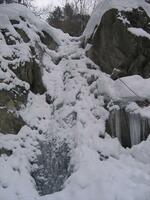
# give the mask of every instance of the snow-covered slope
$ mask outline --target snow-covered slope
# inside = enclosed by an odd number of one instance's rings
[[[150,15],[150,4],[148,3],[144,0],[109,0],[100,0],[99,4],[98,5],[93,12],[93,13],[89,21],[83,34],[85,36],[86,40],[90,38],[96,30],[101,21],[101,19],[105,12],[109,10],[114,8],[119,10],[120,11],[131,11],[132,9],[136,9],[140,7],[144,9],[147,13],[149,17]]]
[[[12,150],[12,154],[8,155],[2,154],[0,158],[0,199],[5,200],[92,200],[149,200],[150,196],[150,161],[149,157],[150,145],[150,137],[146,141],[130,149],[124,149],[116,138],[112,138],[105,132],[105,123],[109,113],[105,108],[105,93],[111,98],[122,99],[122,97],[134,97],[134,95],[127,91],[124,86],[110,79],[109,76],[101,72],[98,67],[89,59],[85,56],[85,50],[81,48],[80,40],[77,38],[72,38],[53,28],[42,22],[38,22],[33,15],[31,15],[27,9],[14,4],[14,9],[10,10],[10,6],[3,6],[0,11],[7,20],[3,22],[6,27],[10,28],[8,18],[15,20],[21,15],[38,29],[47,31],[53,38],[53,34],[57,36],[56,40],[60,45],[56,51],[51,51],[46,46],[42,58],[42,62],[43,80],[46,90],[44,94],[35,94],[29,90],[27,105],[17,112],[19,113],[27,124],[19,131],[18,135],[7,134],[7,135],[0,134],[0,149]],[[73,168],[71,175],[66,181],[62,191],[44,196],[39,196],[34,180],[30,175],[31,171],[38,167],[36,163],[37,156],[41,153],[39,147],[39,143],[52,141],[53,138],[57,138],[58,143],[64,140],[68,143],[70,150],[71,162],[70,164]],[[133,88],[138,83],[149,84],[150,80],[145,80],[136,76],[132,78]],[[140,91],[139,95],[149,97],[149,87],[143,93]],[[59,62],[55,62],[53,57],[59,58]],[[132,80],[128,76],[125,81]],[[32,34],[33,41],[37,38]]]

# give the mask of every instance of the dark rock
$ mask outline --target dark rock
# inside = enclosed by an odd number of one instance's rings
[[[36,47],[30,46],[31,53],[32,57],[36,57],[37,56],[35,48]]]
[[[100,161],[104,161],[108,159],[109,157],[107,155],[103,155],[102,153],[98,151],[99,156],[100,158],[99,157]]]
[[[14,27],[15,29],[21,37],[25,43],[27,43],[31,40],[30,39],[24,30],[17,27]]]
[[[23,63],[25,64],[20,63],[20,66],[16,68],[17,67],[11,64],[9,64],[9,68],[17,75],[17,77],[23,81],[25,81],[29,83],[30,85],[30,89],[33,93],[38,94],[36,93],[43,94],[46,90],[43,83],[42,78],[42,74],[41,70],[39,66],[34,60],[30,60],[30,62]]]
[[[145,101],[136,101],[136,104],[141,107],[146,107],[150,105],[150,101],[147,99],[143,100]]]
[[[2,33],[5,39],[7,45],[15,45],[16,43],[16,42],[15,38],[11,35],[7,29],[1,29],[1,33]]]
[[[40,93],[38,94],[43,94],[46,90],[42,80],[42,74],[41,70],[39,66],[36,62],[33,62],[32,73],[32,83],[31,81],[30,86],[31,92],[32,90],[35,94]]]
[[[9,109],[14,110],[19,110],[21,106],[21,105],[25,105],[27,101],[28,93],[28,92],[24,87],[16,86],[16,88],[9,90],[11,91],[1,90],[0,93],[0,106],[3,107],[5,106],[6,107]]]
[[[38,32],[38,34],[42,43],[46,45],[49,49],[54,50],[56,50],[58,46],[58,45],[54,40],[47,32],[43,31],[41,32],[43,33]]]
[[[11,151],[13,150],[9,150],[5,148],[0,148],[0,156],[4,154],[8,156],[11,156],[13,152]]]
[[[138,8],[131,11],[119,11],[116,9],[112,9],[106,12],[103,16],[100,24],[97,28],[95,34],[87,41],[93,44],[87,54],[94,62],[100,66],[101,70],[107,73],[112,74],[114,68],[118,69],[122,72],[116,76],[122,76],[138,74],[146,78],[150,77],[150,40],[145,37],[138,37],[130,32],[129,32],[128,28],[132,27],[137,28],[141,28],[148,33],[150,33],[150,18],[142,8]],[[121,20],[126,18],[126,23]]]
[[[10,20],[11,24],[14,25],[21,23],[17,20]]]
[[[20,130],[25,124],[25,123],[21,117],[16,115],[14,112],[10,111],[5,108],[1,109],[0,110],[0,132],[4,134],[18,134],[18,133]]]

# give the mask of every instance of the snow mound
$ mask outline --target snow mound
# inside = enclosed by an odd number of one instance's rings
[[[110,79],[110,77],[104,74],[100,77],[99,78],[99,82],[98,89],[100,93],[101,94],[102,94],[107,98],[111,99],[114,101],[127,101],[146,100],[144,99],[150,100],[150,96],[149,92],[150,88],[150,79],[143,79],[141,76],[137,75],[125,77],[115,80]]]

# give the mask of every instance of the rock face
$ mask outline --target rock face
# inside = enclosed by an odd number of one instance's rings
[[[121,76],[132,75],[138,74],[145,78],[150,77],[150,41],[148,37],[150,32],[150,18],[142,8],[138,8],[131,11],[119,11],[116,9],[111,9],[106,12],[103,16],[100,23],[95,32],[88,41],[92,44],[92,46],[87,54],[95,63],[99,65],[102,70],[107,73],[111,74],[115,68],[117,69],[113,74],[114,79]],[[147,36],[138,36],[140,30]],[[133,34],[130,30],[131,26],[132,27],[137,34]]]
[[[39,30],[41,29],[35,26],[39,25],[34,20],[34,16],[30,17],[30,20],[26,15],[20,16],[16,11],[16,15],[11,20],[11,16],[5,16],[5,13],[3,14],[5,19],[6,20],[0,19],[1,28],[0,26],[0,133],[7,134],[17,134],[21,128],[25,123],[21,117],[19,113],[21,108],[26,106],[28,95],[30,91],[36,94],[44,94],[46,91],[42,78],[42,74],[45,66],[43,63],[43,57],[45,52],[49,50],[53,50],[57,48],[58,44],[57,43],[50,34],[43,30]]]

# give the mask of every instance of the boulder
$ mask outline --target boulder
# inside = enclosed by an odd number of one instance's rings
[[[88,39],[88,43],[92,44],[91,48],[88,50],[87,54],[94,62],[100,66],[101,70],[107,73],[112,74],[115,68],[115,76],[111,76],[116,78],[116,69],[118,70],[117,77],[132,75],[138,74],[145,78],[150,77],[150,41],[148,37],[144,36],[139,36],[130,32],[129,28],[133,28],[144,31],[145,35],[150,33],[150,19],[146,12],[145,12],[143,8],[138,8],[131,11],[119,11],[116,9],[111,9],[106,12],[103,16],[99,25],[96,29],[95,33]]]

